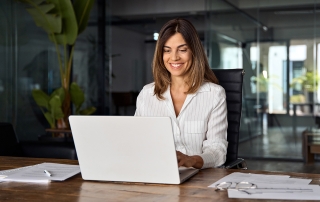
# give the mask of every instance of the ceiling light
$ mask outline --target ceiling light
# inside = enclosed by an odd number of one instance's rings
[[[159,39],[158,38],[159,35],[156,31],[153,35],[153,37],[155,41]]]

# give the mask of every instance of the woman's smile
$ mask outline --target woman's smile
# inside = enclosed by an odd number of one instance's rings
[[[184,63],[170,63],[170,64],[173,69],[177,69],[181,67],[183,64]]]

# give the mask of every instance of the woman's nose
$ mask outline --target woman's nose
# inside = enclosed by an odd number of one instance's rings
[[[171,60],[175,61],[180,59],[180,58],[177,52],[172,52],[171,56]]]

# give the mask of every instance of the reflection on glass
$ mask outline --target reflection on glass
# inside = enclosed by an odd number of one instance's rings
[[[256,93],[260,104],[267,106],[268,113],[276,113],[281,114],[286,113],[286,95],[286,83],[285,85],[286,77],[286,61],[287,57],[286,46],[282,45],[278,43],[265,42],[258,45],[254,44],[250,47],[250,58],[252,65],[252,69],[257,73],[250,78],[251,82],[251,89],[252,93]],[[259,60],[259,67],[257,64]]]
[[[242,49],[238,47],[232,47],[222,44],[220,44],[221,50],[221,68],[225,69],[242,68],[243,68],[242,55]]]
[[[269,76],[268,91],[268,102],[269,104],[268,109],[269,113],[286,113],[286,110],[284,106],[285,101],[285,97],[283,94],[284,85],[285,77],[284,77],[286,68],[285,63],[287,56],[286,47],[284,46],[270,46],[269,48],[268,61],[268,72]]]
[[[312,40],[292,40],[289,48],[290,52],[289,57],[290,79],[290,88],[289,92],[290,100],[290,115],[298,115],[302,116],[309,115],[314,113],[314,107],[315,93],[317,90],[317,84],[319,79],[314,65],[313,58],[313,49],[314,45]]]

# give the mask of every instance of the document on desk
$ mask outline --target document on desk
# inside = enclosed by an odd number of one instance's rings
[[[307,185],[313,180],[308,179],[290,178],[290,176],[288,175],[273,175],[255,174],[247,173],[233,172],[235,173],[230,174],[208,186],[214,188],[218,184],[222,182],[248,182],[256,184],[258,183],[271,184],[292,184]]]
[[[232,189],[228,189],[228,197],[231,198],[254,199],[268,199],[289,200],[315,200],[319,201],[320,199],[320,186],[318,185],[291,185],[275,184],[269,185],[271,184],[264,184],[260,183],[262,184],[257,184],[257,188],[253,189],[242,190]]]
[[[231,184],[227,188],[229,198],[259,199],[275,199],[298,200],[320,200],[320,186],[316,185],[308,185],[313,180],[309,179],[292,178],[287,175],[273,175],[255,174],[235,172],[226,176],[210,185],[209,187],[218,188],[222,185]]]
[[[60,164],[56,163],[42,163],[32,166],[22,167],[20,168],[2,171],[0,171],[0,181],[8,181],[31,182],[42,182],[59,181],[63,181],[79,173],[80,173],[80,169],[79,165]]]

